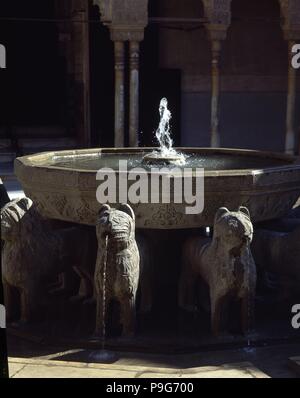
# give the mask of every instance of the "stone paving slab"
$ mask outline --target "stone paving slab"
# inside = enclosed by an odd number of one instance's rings
[[[124,366],[117,364],[102,364],[73,362],[46,360],[15,358],[9,358],[10,378],[114,378],[118,379],[123,378],[268,378],[268,376],[253,366],[250,362],[246,362],[216,366],[184,369],[178,369],[136,366]]]
[[[292,370],[297,373],[300,378],[300,356],[298,357],[293,357],[289,358],[289,365]]]

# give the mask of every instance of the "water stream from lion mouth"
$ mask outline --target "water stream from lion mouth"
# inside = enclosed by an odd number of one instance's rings
[[[107,234],[105,237],[105,244],[103,256],[104,256],[103,261],[102,285],[102,309],[101,307],[102,315],[102,325],[101,346],[101,350],[90,353],[90,358],[94,361],[104,363],[113,363],[116,359],[116,355],[112,352],[106,349],[106,311],[107,305],[106,301],[107,299],[106,295],[107,281],[107,268],[108,246],[108,242],[109,238]]]
[[[108,247],[108,235],[106,235],[105,238],[105,247],[104,251],[105,251],[104,255],[103,268],[103,273],[102,277],[103,279],[102,283],[103,287],[102,298],[102,348],[103,352],[105,350],[106,336],[106,292],[107,272],[107,267]]]

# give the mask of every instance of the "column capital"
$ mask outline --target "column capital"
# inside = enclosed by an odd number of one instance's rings
[[[227,31],[231,23],[231,4],[232,0],[202,0],[204,8],[205,15],[208,21],[206,27],[210,40],[214,41],[218,41],[225,40],[227,35]]]
[[[144,38],[144,30],[148,23],[148,0],[94,0],[94,4],[99,5],[101,16],[101,21],[110,28],[111,36],[112,41],[142,41]]]
[[[285,39],[291,41],[295,40],[297,42],[300,38],[300,4],[299,0],[279,0],[281,9],[282,27]]]

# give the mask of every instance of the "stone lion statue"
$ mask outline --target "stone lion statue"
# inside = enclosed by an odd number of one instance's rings
[[[100,210],[96,228],[99,248],[95,271],[95,291],[97,302],[96,325],[95,334],[102,338],[104,334],[104,318],[107,313],[111,300],[114,299],[118,301],[120,305],[120,313],[121,323],[123,328],[122,332],[124,336],[128,336],[133,335],[135,331],[136,315],[136,296],[139,283],[140,265],[140,259],[139,252],[135,238],[135,216],[133,211],[130,206],[126,204],[121,204],[118,209],[112,208],[108,205],[104,205]]]
[[[188,311],[193,311],[195,307],[195,297],[197,286],[197,276],[201,278],[207,285],[209,289],[211,316],[211,325],[213,334],[217,336],[221,331],[221,321],[224,317],[224,309],[229,300],[239,301],[241,305],[241,324],[243,332],[248,332],[253,325],[254,307],[256,284],[256,267],[249,247],[253,236],[253,228],[248,209],[241,206],[237,212],[232,212],[225,208],[221,208],[216,212],[213,235],[212,239],[208,238],[194,237],[187,240],[183,250],[183,261],[179,287],[179,306]]]
[[[46,220],[41,217],[37,210],[35,204],[27,197],[9,202],[1,209],[1,236],[4,241],[4,246],[1,254],[4,289],[8,320],[14,318],[16,309],[20,308],[21,322],[29,322],[34,318],[36,311],[46,292],[49,280],[73,267],[81,269],[85,276],[93,281],[93,271],[89,270],[90,265],[89,248],[89,235],[82,231],[81,228],[75,227],[53,231]],[[16,301],[18,296],[20,297],[20,306]],[[20,294],[16,295],[16,291]]]
[[[0,210],[6,204],[10,201],[10,200],[5,187],[3,183],[1,177],[0,179]],[[1,237],[0,243],[1,247],[1,251],[4,243]],[[1,280],[0,282],[1,284]]]
[[[252,245],[252,250],[255,261],[259,270],[266,272],[272,273],[279,276],[283,295],[282,298],[287,298],[294,289],[299,295],[300,277],[300,222],[290,231],[286,231],[282,232],[263,229],[256,229],[254,239]]]
[[[2,208],[5,204],[9,202],[10,200],[8,196],[7,192],[1,178],[0,179],[0,208]]]

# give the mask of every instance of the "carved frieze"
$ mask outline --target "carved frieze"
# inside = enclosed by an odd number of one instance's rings
[[[102,22],[110,27],[112,41],[139,41],[143,40],[143,32],[148,23],[148,0],[94,0],[94,3],[99,6]]]

